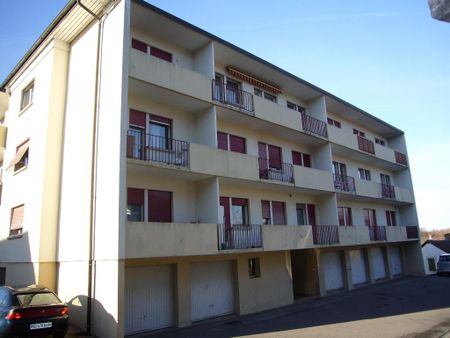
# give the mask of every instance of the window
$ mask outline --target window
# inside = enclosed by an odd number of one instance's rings
[[[276,225],[284,225],[286,224],[285,211],[285,203],[283,202],[272,201],[272,206],[273,224]]]
[[[241,83],[238,82],[227,78],[226,89],[226,102],[232,105],[240,105],[242,100],[241,87]]]
[[[271,214],[270,201],[264,200],[261,201],[262,213],[262,223],[265,224],[271,224]]]
[[[241,153],[246,154],[246,139],[243,137],[237,136],[218,131],[217,134],[218,149],[228,150]]]
[[[272,102],[276,103],[277,101],[277,97],[273,95],[266,92],[264,92],[264,98]]]
[[[12,236],[21,235],[23,230],[23,225],[24,209],[24,205],[20,205],[11,209],[10,233],[9,236]]]
[[[388,226],[396,226],[396,213],[395,211],[387,210],[385,211],[387,223]]]
[[[32,82],[22,90],[21,99],[20,110],[22,111],[33,103],[34,83],[34,81]]]
[[[334,126],[338,128],[341,128],[341,122],[335,120],[330,118],[327,118],[327,123],[330,125]]]
[[[218,131],[217,133],[217,137],[218,147],[219,149],[228,150],[228,134],[221,132]]]
[[[260,269],[260,262],[259,258],[251,258],[248,260],[249,278],[257,278],[261,276]]]
[[[351,208],[347,207],[338,207],[338,213],[339,225],[342,226],[351,226],[352,224],[352,219]]]
[[[16,148],[16,153],[14,157],[9,165],[6,169],[7,170],[14,168],[14,172],[16,172],[28,166],[29,158],[29,139],[25,141]]]
[[[247,199],[239,198],[232,198],[231,201],[232,202],[231,209],[231,218],[232,224],[243,225],[247,225],[248,223],[248,201]]]
[[[436,271],[436,263],[434,258],[427,258],[428,266],[429,271]]]
[[[148,222],[172,222],[172,192],[166,191],[148,190]]]
[[[140,222],[144,221],[144,189],[128,188],[127,191],[127,220],[130,221]]]
[[[133,38],[132,41],[132,48],[153,56],[166,61],[168,62],[172,62],[172,54],[159,48],[152,46],[151,46],[146,43]]]
[[[131,109],[130,108],[129,115],[129,129],[127,137],[127,156],[131,158],[144,159],[145,132],[147,113],[143,112]]]
[[[132,48],[140,51],[146,53],[148,53],[148,45],[146,43],[133,38],[132,41]]]
[[[359,176],[360,179],[363,180],[371,181],[371,174],[369,170],[361,168],[358,168]]]
[[[311,156],[308,154],[295,151],[292,151],[292,162],[295,166],[296,165],[307,167],[311,167]]]
[[[376,214],[375,209],[371,209],[365,208],[363,210],[365,225],[368,226],[375,226],[377,225],[376,218]]]
[[[171,127],[172,121],[164,117],[159,116],[155,115],[150,115],[149,130],[150,135],[149,136],[150,140],[149,141],[149,146],[153,148],[166,149],[170,149]]]
[[[385,174],[380,174],[380,178],[382,186],[383,185],[390,186],[391,184],[390,176]]]
[[[263,96],[263,92],[262,90],[258,88],[254,88],[254,94],[257,96],[261,97]]]
[[[357,135],[358,136],[365,137],[365,133],[354,128],[353,130],[353,134]]]
[[[316,225],[315,214],[315,205],[311,204],[307,204],[297,203],[296,206],[297,220],[297,224],[300,225]]]
[[[381,146],[385,146],[385,141],[377,138],[375,136],[375,143],[381,145]]]
[[[305,108],[301,106],[296,104],[289,101],[287,101],[287,108],[291,109],[296,110],[302,113],[303,112],[307,111],[306,110]]]

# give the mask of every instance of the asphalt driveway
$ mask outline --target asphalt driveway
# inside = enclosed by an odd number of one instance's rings
[[[433,337],[450,338],[450,277],[433,277],[406,277],[328,296],[323,298],[303,300],[289,306],[256,314],[244,316],[229,316],[180,329],[171,329],[133,337],[183,338],[190,337],[340,337],[344,338],[355,337]]]

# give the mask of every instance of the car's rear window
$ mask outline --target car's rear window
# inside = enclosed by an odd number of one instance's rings
[[[450,261],[450,256],[440,256],[439,261]]]
[[[21,306],[35,306],[48,305],[57,304],[61,303],[59,299],[52,293],[46,292],[42,292],[44,293],[32,293],[16,294],[16,296]]]

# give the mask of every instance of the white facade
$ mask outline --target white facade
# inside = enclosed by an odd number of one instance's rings
[[[434,267],[436,267],[440,255],[443,254],[447,253],[434,245],[430,243],[426,243],[426,244],[422,246],[423,262],[425,271],[427,275],[429,275],[436,274],[436,270],[430,270],[430,264],[432,268],[433,266],[433,262],[429,262],[431,261],[429,260],[434,261]]]

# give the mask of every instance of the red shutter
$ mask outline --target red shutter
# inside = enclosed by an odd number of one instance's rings
[[[261,201],[262,211],[262,218],[269,219],[270,219],[270,202],[265,200],[263,200]]]
[[[271,168],[280,169],[282,168],[282,163],[281,148],[276,146],[270,145],[268,145],[269,161],[269,165]]]
[[[139,126],[145,128],[146,126],[146,113],[140,111],[134,110],[131,109],[129,114],[129,123],[133,125]]]
[[[132,48],[135,49],[136,49],[145,53],[147,53],[147,44],[141,41],[134,39],[132,39]]]
[[[298,165],[301,166],[303,165],[302,160],[302,155],[301,153],[296,151],[292,151],[292,161],[294,165]]]
[[[286,224],[285,215],[285,203],[283,202],[277,202],[273,201],[272,203],[273,223],[275,225],[284,225]]]
[[[352,219],[351,208],[347,207],[345,208],[344,209],[345,217],[346,221],[346,225],[348,226],[352,226]]]
[[[221,220],[221,222],[223,221],[225,225],[230,226],[230,212],[229,197],[220,197],[220,207],[221,205],[224,209],[224,220]]]
[[[148,190],[148,212],[149,210],[148,221],[151,222],[172,222],[172,192],[164,191]]]
[[[150,115],[150,120],[155,122],[165,124],[170,125],[172,124],[172,120],[165,117],[160,116],[156,115]]]
[[[140,205],[144,206],[144,189],[132,188],[128,188],[127,191],[127,204]]]
[[[313,225],[314,226],[316,225],[315,210],[315,205],[311,204],[307,204],[307,208],[308,220],[309,225]]]
[[[311,158],[309,154],[307,154],[303,153],[303,165],[306,167],[311,167]]]
[[[218,146],[219,149],[228,150],[228,136],[226,133],[220,132],[218,130],[217,134],[217,138]]]
[[[230,139],[230,150],[233,151],[241,153],[246,154],[246,140],[245,138],[233,135],[229,135]]]
[[[339,224],[340,226],[344,226],[345,225],[344,212],[344,208],[342,207],[338,207],[338,216]]]
[[[232,205],[247,206],[248,204],[248,200],[243,198],[232,198]]]
[[[158,48],[151,46],[150,51],[150,53],[151,55],[166,61],[171,62],[172,62],[172,54],[168,52],[162,50]]]
[[[258,155],[260,158],[267,159],[267,151],[266,144],[261,142],[258,142]]]

